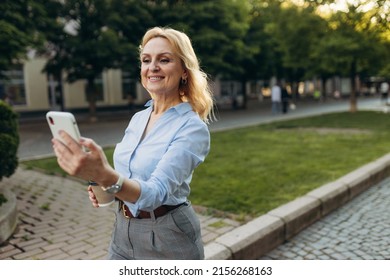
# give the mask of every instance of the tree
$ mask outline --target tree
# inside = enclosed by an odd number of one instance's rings
[[[310,54],[316,46],[319,39],[323,36],[325,23],[318,15],[316,15],[311,7],[306,8],[293,5],[281,5],[280,9],[275,19],[266,26],[266,31],[275,43],[277,52],[281,55],[282,71],[280,74],[293,84],[293,93],[297,95],[297,84],[305,77],[309,70],[311,65]]]
[[[95,82],[104,70],[111,68],[120,68],[132,74],[133,78],[139,77],[139,58],[138,47],[141,37],[147,28],[152,25],[153,21],[147,10],[148,2],[132,0],[92,0],[88,1],[72,0],[62,4],[57,1],[46,6],[51,18],[60,19],[47,26],[45,51],[49,58],[44,71],[53,75],[60,85],[62,84],[62,73],[65,69],[67,73],[66,80],[71,83],[80,80],[86,80],[85,94],[88,102],[91,120],[96,120],[96,104],[98,97],[98,92]]]
[[[178,0],[164,1],[158,0],[156,1],[149,1],[152,14],[156,24],[162,26],[170,26],[187,33],[191,39],[196,52],[201,62],[203,69],[212,76],[223,75],[228,78],[235,77],[239,74],[245,72],[240,63],[242,58],[247,55],[247,50],[243,40],[249,27],[248,6],[245,2],[230,0],[218,0],[214,1],[200,0]]]
[[[338,11],[332,15],[328,21],[330,30],[322,39],[319,43],[316,52],[316,57],[321,58],[319,62],[323,71],[330,73],[344,75],[349,75],[351,82],[350,107],[350,112],[357,112],[357,99],[356,78],[359,76],[378,73],[381,64],[385,54],[385,50],[384,45],[379,41],[383,30],[372,18],[377,16],[378,11],[363,11],[358,3],[354,5],[350,4],[347,11]]]
[[[249,7],[244,1],[226,0],[207,1],[205,0],[178,0],[164,1],[159,0],[155,1],[149,1],[152,14],[157,25],[164,26],[170,26],[188,34],[192,41],[195,50],[199,59],[202,69],[212,77],[219,77],[243,81],[243,87],[244,87],[245,70],[243,61],[250,57],[251,48],[244,44],[244,38],[249,28]]]
[[[37,46],[42,43],[42,37],[36,31],[37,23],[45,20],[42,16],[43,8],[41,0],[37,1],[27,0],[2,0],[0,3],[0,8],[1,12],[0,17],[0,78],[4,78],[4,75],[2,71],[9,69],[13,64],[17,63],[26,58],[27,51]]]
[[[4,176],[9,178],[15,171],[18,165],[17,151],[19,143],[18,124],[17,120],[17,116],[10,106],[5,103],[4,101],[0,100],[0,182]]]
[[[66,64],[69,58],[65,48],[65,44],[68,34],[64,32],[64,20],[62,20],[63,10],[63,4],[55,0],[49,0],[45,2],[45,15],[46,21],[41,23],[38,28],[44,35],[45,41],[42,47],[37,49],[38,54],[48,58],[43,70],[42,71],[53,77],[58,83],[58,88],[61,104],[61,110],[64,110],[63,98],[63,94],[62,90],[63,86],[63,71],[66,67]]]
[[[122,69],[130,73],[133,78],[139,78],[139,45],[146,30],[156,25],[156,21],[151,12],[150,4],[148,1],[128,0],[111,0],[111,12],[108,16],[108,25],[118,35],[119,45],[118,52],[121,58],[118,61]]]
[[[65,49],[68,55],[68,59],[65,65],[67,73],[67,82],[73,82],[84,79],[86,80],[85,92],[89,107],[90,117],[93,122],[96,118],[97,87],[95,83],[96,79],[101,75],[105,69],[118,67],[118,57],[115,55],[117,51],[119,40],[115,33],[107,25],[107,16],[110,12],[107,0],[92,0],[88,1],[74,0],[67,0],[64,5],[64,17],[70,30],[65,45]]]
[[[269,79],[274,76],[282,76],[282,68],[281,55],[277,47],[277,43],[270,32],[267,31],[269,25],[273,25],[278,16],[280,9],[280,3],[272,0],[267,1],[263,0],[253,0],[249,2],[251,6],[250,17],[250,27],[245,37],[244,42],[253,48],[251,59],[245,61],[245,68],[247,77],[251,79]]]
[[[98,91],[95,83],[97,78],[107,69],[120,67],[124,50],[124,46],[121,42],[117,31],[113,29],[110,24],[110,19],[113,15],[113,11],[111,8],[111,1],[107,0],[92,0],[88,1],[78,0],[68,0],[63,2],[55,1],[46,3],[47,12],[57,21],[57,24],[47,25],[45,30],[47,42],[46,49],[48,52],[49,58],[44,71],[55,76],[57,80],[61,82],[62,78],[62,71],[66,71],[66,81],[71,83],[81,80],[85,80],[85,97],[88,102],[91,121],[96,119],[96,103],[98,96]]]

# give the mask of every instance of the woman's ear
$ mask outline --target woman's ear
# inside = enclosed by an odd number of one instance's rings
[[[185,69],[184,68],[182,76],[182,80],[186,80],[188,76],[187,74],[187,70]]]

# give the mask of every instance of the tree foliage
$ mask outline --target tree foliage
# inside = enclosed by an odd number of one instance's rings
[[[18,165],[17,152],[19,141],[18,127],[17,116],[10,106],[4,102],[5,101],[0,100],[0,182],[4,176],[7,177],[11,176],[15,171]]]
[[[138,46],[145,31],[153,26],[169,26],[185,32],[190,36],[201,63],[201,67],[212,76],[244,81],[250,79],[268,79],[273,76],[291,81],[297,81],[315,76],[324,79],[333,75],[354,76],[390,75],[390,29],[389,2],[385,0],[366,0],[356,1],[349,5],[347,10],[334,12],[325,17],[318,9],[334,2],[334,0],[313,0],[293,1],[271,0],[217,0],[213,1],[199,0],[69,0],[65,1],[49,0],[3,0],[0,4],[2,12],[0,19],[0,70],[6,69],[19,58],[23,58],[28,48],[37,48],[49,58],[44,70],[60,80],[64,71],[69,82],[87,80],[86,93],[92,109],[96,101],[96,93],[94,89],[94,81],[105,69],[118,68],[126,70],[135,80],[139,75],[139,59]],[[45,42],[43,48],[38,48],[41,42]],[[367,8],[366,2],[373,4]]]
[[[379,72],[383,66],[383,59],[386,55],[386,51],[381,40],[383,30],[382,26],[376,23],[373,19],[379,16],[377,8],[366,11],[362,11],[361,6],[350,4],[347,12],[339,11],[333,14],[328,20],[329,30],[321,39],[316,50],[313,54],[320,66],[318,72],[326,72],[339,75],[346,76],[351,78],[351,104],[350,111],[353,112],[357,110],[356,97],[356,87],[355,78],[358,76],[372,75]]]
[[[226,77],[235,77],[241,74],[246,70],[239,64],[248,54],[249,48],[244,42],[244,38],[250,25],[248,14],[249,7],[241,1],[227,0],[218,0],[214,1],[200,0],[179,1],[149,1],[151,9],[156,25],[163,26],[169,26],[185,32],[189,35],[203,67],[206,72],[213,76],[220,74]]]
[[[37,32],[40,22],[45,22],[43,1],[39,0],[35,1],[31,0],[2,0],[0,4],[0,78],[2,78],[2,71],[9,69],[14,63],[17,63],[25,58],[28,50],[36,47],[43,42],[43,37]]]

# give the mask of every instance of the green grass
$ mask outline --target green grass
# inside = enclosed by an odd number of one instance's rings
[[[49,157],[49,158],[27,161],[22,162],[22,165],[28,169],[32,169],[39,170],[51,175],[63,176],[66,177],[67,173],[62,170],[57,163],[57,161],[55,157]],[[114,148],[108,148],[104,149],[106,155],[111,165],[114,164],[112,160],[113,156]]]
[[[210,153],[205,162],[195,170],[192,183],[192,192],[190,198],[193,204],[209,207],[239,215],[259,215],[296,198],[326,183],[334,180],[371,161],[376,159],[389,152],[390,126],[390,116],[379,112],[359,112],[353,114],[346,112],[280,122],[252,127],[212,133],[211,137],[212,141]],[[28,166],[44,169],[53,174],[62,174],[54,158],[23,163]],[[113,149],[106,149],[108,158],[112,158]]]

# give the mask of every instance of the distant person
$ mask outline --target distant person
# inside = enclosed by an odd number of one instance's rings
[[[321,92],[317,89],[316,89],[313,94],[314,100],[319,101],[321,101]]]
[[[11,94],[6,93],[4,100],[9,106],[13,106],[13,101],[10,95]]]
[[[389,84],[386,82],[382,82],[380,86],[381,99],[382,103],[387,104],[388,102],[389,88]]]
[[[149,92],[151,99],[143,110],[134,115],[125,131],[122,141],[116,145],[114,156],[114,168],[110,166],[101,148],[92,139],[82,138],[78,144],[65,134],[61,137],[66,139],[66,145],[53,138],[52,142],[59,165],[68,173],[86,180],[94,181],[105,191],[115,195],[118,202],[114,227],[108,255],[109,259],[134,260],[155,259],[204,259],[204,251],[199,220],[188,198],[192,176],[196,167],[205,160],[210,148],[210,135],[207,123],[212,117],[213,99],[208,84],[206,74],[201,70],[190,40],[186,34],[170,28],[155,27],[146,32],[140,46],[140,73],[142,86]],[[89,197],[94,207],[98,207],[98,202],[91,186],[88,186]],[[84,146],[89,152],[83,151]]]
[[[280,113],[281,109],[281,103],[282,99],[281,92],[281,88],[278,82],[276,84],[272,86],[271,91],[272,110],[273,115],[274,114],[276,114]]]

